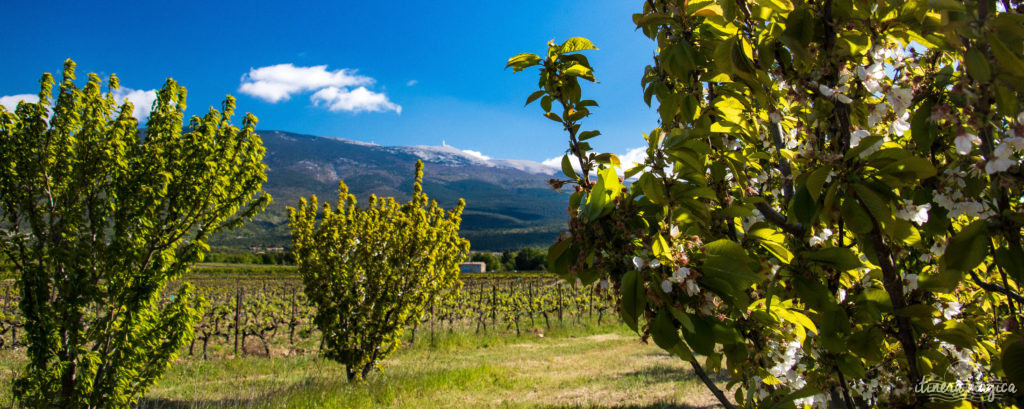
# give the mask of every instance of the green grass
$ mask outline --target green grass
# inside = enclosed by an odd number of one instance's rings
[[[684,363],[653,346],[640,344],[635,335],[621,325],[587,325],[573,328],[556,328],[542,335],[536,329],[519,337],[505,333],[478,335],[469,332],[436,334],[431,341],[429,332],[420,331],[416,342],[383,362],[364,384],[346,383],[342,366],[313,356],[229,359],[209,362],[191,361],[180,363],[150,392],[141,408],[385,408],[594,407],[705,407],[712,403],[703,388],[687,370]]]
[[[557,326],[545,333],[539,328],[524,331],[522,337],[506,332],[482,334],[440,331],[432,335],[421,329],[414,344],[408,345],[389,358],[364,383],[350,384],[345,381],[344,368],[338,364],[312,355],[230,358],[205,361],[193,358],[179,360],[140,403],[139,408],[161,409],[198,408],[632,408],[672,408],[715,407],[713,399],[691,373],[685,363],[654,346],[640,343],[637,336],[621,324]],[[5,350],[0,356],[0,385],[9,385],[13,373],[24,364],[24,357]],[[9,387],[0,393],[0,407],[10,407]]]

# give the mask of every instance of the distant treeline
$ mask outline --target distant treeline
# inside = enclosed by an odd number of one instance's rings
[[[506,250],[500,253],[494,252],[471,252],[469,261],[482,262],[486,263],[487,271],[498,272],[527,271],[537,271],[546,269],[546,251],[530,247],[516,251]],[[204,258],[204,263],[243,264],[256,265],[295,265],[294,258],[290,249],[275,251],[255,251],[224,247],[216,247]]]
[[[486,263],[486,271],[534,271],[546,269],[546,252],[532,247],[528,247],[517,251],[506,250],[500,253],[482,252],[472,253],[470,257],[470,261],[482,262]]]
[[[295,265],[294,258],[290,250],[268,251],[256,251],[239,249],[224,247],[217,247],[205,256],[204,262],[209,263],[244,264],[277,265]]]

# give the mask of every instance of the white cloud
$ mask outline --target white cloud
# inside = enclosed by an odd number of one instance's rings
[[[323,103],[331,112],[344,111],[357,113],[360,112],[377,112],[394,111],[401,115],[402,107],[389,101],[388,97],[384,94],[371,91],[364,87],[360,87],[350,90],[348,89],[331,86],[319,90],[311,96],[311,100],[315,105],[319,106]]]
[[[619,156],[620,162],[625,169],[633,168],[636,164],[642,164],[646,159],[646,155],[647,147],[637,147],[639,148],[634,148]]]
[[[373,84],[374,80],[368,77],[355,74],[355,70],[343,69],[328,71],[326,65],[322,65],[307,67],[297,67],[290,63],[257,68],[251,68],[249,72],[242,76],[239,92],[273,103],[288,100],[293,94],[332,87],[349,87]]]
[[[407,86],[411,86],[410,87],[415,85],[418,84],[418,81],[414,79],[415,80],[409,80],[406,84]]]
[[[156,90],[138,90],[122,87],[117,89],[113,93],[114,98],[120,106],[126,99],[133,104],[133,110],[132,115],[141,122],[145,122],[151,112],[152,106],[156,98]],[[20,94],[0,97],[0,104],[10,111],[14,111],[20,101],[24,101],[34,103],[38,103],[38,96],[31,94]]]
[[[491,159],[491,157],[484,155],[480,152],[479,151],[467,150],[460,150],[464,153],[469,155],[480,159],[486,161]]]
[[[541,162],[544,165],[561,169],[561,165],[562,157],[558,156],[553,158],[548,159]],[[575,170],[579,171],[579,166],[577,162],[573,166]],[[572,160],[576,157],[574,156],[570,157],[571,162],[576,162]]]
[[[4,96],[0,97],[0,105],[4,106],[8,111],[13,112],[16,108],[19,102],[23,101],[31,103],[38,103],[38,96],[31,94],[18,94],[16,95]]]
[[[624,171],[633,167],[637,164],[643,163],[646,158],[646,147],[638,147],[629,150],[623,154],[616,154],[620,161],[622,167],[617,169],[620,176],[624,174]],[[540,162],[545,165],[561,169],[562,156],[557,156]],[[581,172],[580,164],[575,155],[570,155],[570,162],[575,172]]]
[[[122,87],[114,90],[113,93],[114,98],[120,105],[126,99],[133,104],[133,110],[132,115],[141,123],[145,123],[152,109],[153,104],[157,98],[156,94],[156,90],[138,90]]]

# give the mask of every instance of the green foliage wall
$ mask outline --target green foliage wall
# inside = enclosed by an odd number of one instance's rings
[[[391,198],[380,199],[371,195],[367,208],[360,208],[342,180],[339,184],[338,203],[333,207],[325,202],[322,211],[315,195],[308,202],[302,198],[298,207],[288,209],[294,244],[293,249],[309,300],[316,308],[315,324],[323,333],[323,351],[326,356],[345,365],[349,381],[360,379],[368,375],[378,361],[384,359],[399,346],[401,334],[407,326],[418,324],[422,318],[425,306],[437,299],[454,296],[461,287],[458,265],[468,254],[469,242],[458,236],[464,202],[460,200],[453,210],[446,212],[422,192],[423,164],[417,161],[412,200],[402,205]]]
[[[588,141],[600,134],[580,127],[597,103],[583,98],[579,79],[595,81],[594,71],[581,51],[595,48],[581,37],[549,45],[546,55],[518,54],[507,63],[516,71],[539,66],[539,88],[526,102],[539,101],[545,117],[562,125],[570,139],[562,170],[578,190],[571,199],[570,235],[551,247],[548,260],[553,271],[588,282],[607,278],[621,295],[620,316],[646,338],[688,362],[725,407],[923,407],[938,398],[917,386],[943,379],[1024,388],[1022,315],[1024,191],[1021,155],[1024,150],[1024,8],[1019,1],[934,1],[646,0],[632,20],[658,47],[641,79],[644,101],[658,107],[659,124],[644,136],[648,147],[643,164],[622,164],[614,155],[593,153]],[[707,372],[721,372],[729,377],[727,392],[712,382]],[[1001,392],[993,405],[1020,404],[1021,396]],[[622,177],[636,179],[624,188]]]
[[[192,335],[197,318],[190,285],[183,286],[169,303],[159,297],[168,282],[189,271],[193,263],[201,260],[210,234],[241,224],[263,208],[271,198],[259,191],[265,178],[261,140],[254,132],[256,118],[247,114],[240,129],[230,124],[235,102],[229,96],[221,112],[211,108],[204,117],[193,117],[183,133],[186,89],[169,79],[158,93],[143,136],[130,103],[119,105],[110,92],[118,87],[117,76],[110,76],[108,92],[103,92],[100,78],[92,73],[83,89],[76,86],[73,61],[66,63],[55,101],[52,96],[53,78],[47,73],[40,82],[39,103],[21,103],[13,113],[0,109],[0,249],[16,268],[27,337],[29,363],[14,383],[15,393],[25,407],[130,407],[163,373]]]

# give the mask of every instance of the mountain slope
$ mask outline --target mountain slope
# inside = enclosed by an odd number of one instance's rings
[[[267,150],[264,162],[268,167],[268,180],[263,188],[275,198],[270,208],[251,223],[235,231],[223,233],[214,238],[213,244],[236,247],[290,245],[286,208],[297,204],[299,198],[315,194],[323,201],[337,202],[337,180],[344,180],[351,193],[363,204],[369,195],[392,196],[403,201],[410,197],[416,160],[423,160],[425,167],[424,191],[449,210],[462,197],[467,203],[462,225],[462,236],[471,240],[473,250],[498,250],[549,245],[564,227],[568,195],[549,189],[547,182],[558,170],[532,161],[492,159],[448,146],[423,146],[389,147],[335,138],[320,137],[277,131],[259,131]]]

